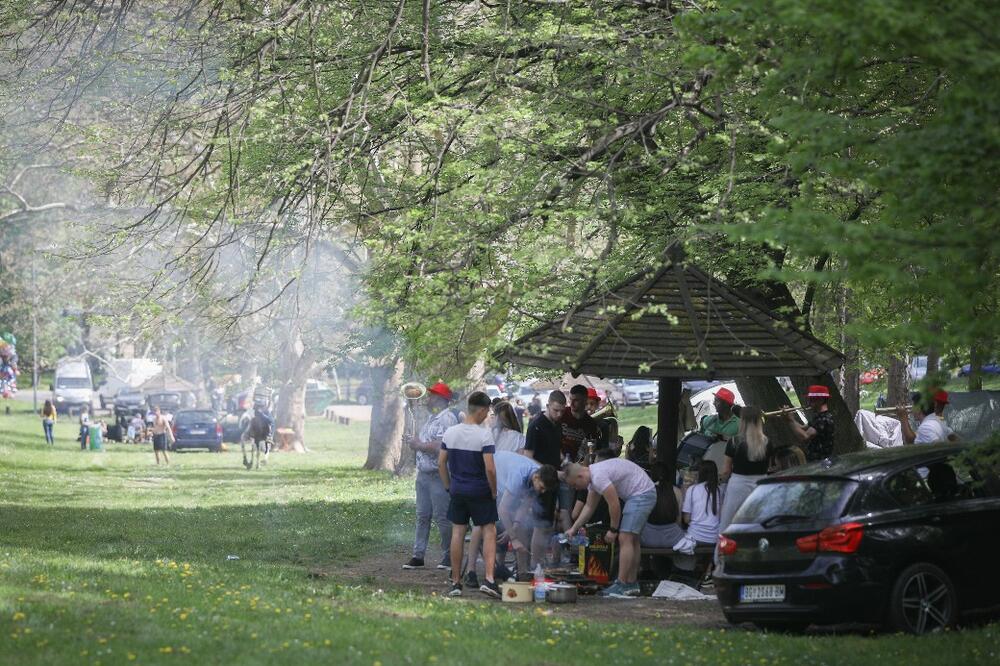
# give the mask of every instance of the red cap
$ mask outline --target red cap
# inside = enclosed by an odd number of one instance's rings
[[[725,388],[721,388],[716,392],[715,397],[730,405],[734,405],[735,401],[735,396],[732,391]]]
[[[821,398],[830,399],[830,394],[829,389],[824,385],[812,385],[808,387],[808,398]]]
[[[588,400],[592,399],[597,400],[601,399],[595,387],[587,387],[587,396]]]
[[[949,394],[943,390],[939,390],[934,394],[933,398],[934,402],[944,404],[949,404]]]
[[[453,396],[451,389],[443,382],[438,382],[428,389],[428,393],[433,393],[447,400],[451,400]]]

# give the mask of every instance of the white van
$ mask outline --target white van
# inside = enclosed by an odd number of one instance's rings
[[[915,381],[922,379],[926,376],[928,367],[928,357],[925,355],[912,357],[910,361],[908,370],[910,378]]]
[[[84,358],[63,358],[58,362],[52,387],[53,395],[53,402],[58,412],[67,413],[78,411],[85,406],[91,409],[94,395],[92,378],[89,366]]]

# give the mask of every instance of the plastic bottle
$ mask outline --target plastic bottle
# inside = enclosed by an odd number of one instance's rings
[[[537,564],[534,573],[534,581],[533,594],[535,602],[544,602],[546,598],[546,587],[544,577],[544,573],[541,564]]]

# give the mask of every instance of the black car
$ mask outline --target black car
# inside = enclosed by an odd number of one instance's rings
[[[210,451],[221,451],[223,430],[214,413],[209,410],[181,410],[173,415],[171,425],[174,436],[173,450],[196,448],[204,448]]]
[[[145,399],[144,395],[140,389],[128,387],[124,387],[117,392],[114,401],[114,412],[116,417],[128,419],[134,414],[143,414],[145,406]]]
[[[159,407],[164,414],[174,414],[183,407],[183,397],[180,392],[168,391],[151,392],[146,395],[146,404],[150,410]]]
[[[732,622],[750,621],[763,628],[798,630],[812,624],[883,623],[896,630],[921,634],[952,626],[963,612],[997,605],[1000,594],[1000,579],[993,571],[1000,542],[1000,484],[996,469],[974,463],[959,445],[920,445],[851,454],[801,466],[762,480],[741,506],[732,523],[719,538],[720,565],[715,572],[716,592],[726,618]]]

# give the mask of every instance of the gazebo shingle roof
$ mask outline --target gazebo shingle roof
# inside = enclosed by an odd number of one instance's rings
[[[683,254],[675,246],[661,265],[645,269],[606,294],[581,306],[567,316],[545,324],[516,340],[499,356],[514,363],[541,368],[568,369],[575,374],[589,374],[604,377],[667,377],[685,379],[788,375],[818,375],[843,365],[842,355],[743,293],[710,276],[682,258]]]

